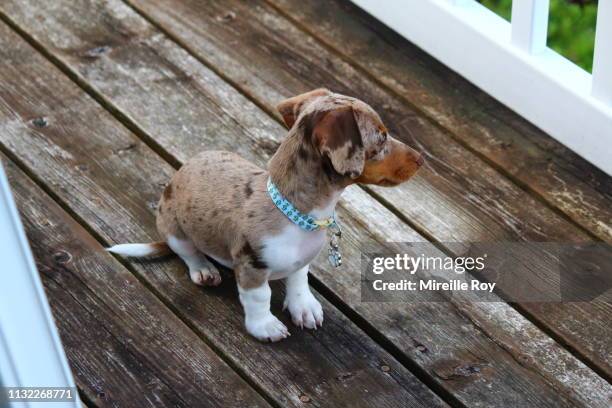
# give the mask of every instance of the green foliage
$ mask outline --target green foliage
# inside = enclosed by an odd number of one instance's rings
[[[594,41],[597,6],[597,2],[592,0],[550,0],[550,7],[548,35],[548,46],[588,71],[592,71]],[[510,21],[512,0],[479,0],[482,4],[504,18]]]
[[[492,10],[497,14],[509,21],[511,17],[511,8],[512,0],[477,0],[482,4],[488,8]]]

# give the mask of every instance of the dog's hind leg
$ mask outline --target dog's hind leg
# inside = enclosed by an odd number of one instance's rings
[[[221,277],[216,267],[208,260],[204,254],[200,253],[189,239],[180,239],[174,236],[170,235],[167,240],[168,246],[185,262],[188,267],[191,280],[196,284],[202,286],[218,286],[221,282]]]

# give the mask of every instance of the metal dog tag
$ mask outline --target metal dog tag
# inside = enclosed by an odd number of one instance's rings
[[[339,246],[339,242],[341,238],[342,234],[340,229],[337,224],[332,230],[332,234],[330,240],[330,246],[328,250],[328,258],[329,262],[333,267],[337,268],[342,265],[342,256],[340,252]]]

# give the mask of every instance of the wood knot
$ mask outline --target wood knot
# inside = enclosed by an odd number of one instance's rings
[[[413,338],[411,338],[414,346],[416,350],[422,353],[424,353],[428,352],[428,348],[417,340]]]
[[[525,366],[534,364],[533,361],[533,360],[530,356],[520,353],[517,357],[519,361],[520,364]]]
[[[48,119],[45,117],[39,117],[31,120],[30,122],[34,127],[39,128],[44,128],[48,126],[49,124]]]
[[[336,379],[342,381],[346,380],[354,376],[354,374],[352,373],[343,373],[337,376],[336,375]]]
[[[486,363],[473,361],[465,362],[450,359],[452,360],[444,360],[437,363],[433,370],[438,377],[444,380],[454,380],[462,378],[469,378],[480,374],[483,369],[486,365]]]
[[[311,401],[310,397],[304,394],[303,394],[299,396],[299,400],[303,403],[309,403]]]
[[[66,251],[62,250],[56,252],[52,255],[53,261],[59,264],[64,264],[69,263],[72,259],[72,258],[71,254]]]
[[[416,346],[416,350],[420,352],[425,353],[428,351],[428,348],[425,346],[421,344],[420,344]]]
[[[217,16],[216,20],[223,23],[227,23],[232,21],[235,20],[236,16],[236,13],[232,11],[229,11],[225,13],[223,15]]]
[[[383,365],[380,367],[383,372],[388,372],[390,371],[390,367],[387,365]]]
[[[121,155],[133,149],[137,146],[136,143],[130,143],[124,147],[121,147],[113,151],[117,154]]]
[[[476,373],[478,373],[482,370],[478,366],[469,364],[465,364],[459,366],[454,369],[455,373],[462,376],[469,376]]]
[[[102,46],[95,47],[93,48],[88,50],[83,54],[86,56],[95,58],[100,56],[103,54],[107,53],[111,48],[112,47],[104,45]]]

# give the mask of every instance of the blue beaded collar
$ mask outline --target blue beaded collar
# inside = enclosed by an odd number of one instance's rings
[[[325,228],[336,227],[335,213],[331,218],[319,220],[315,220],[312,216],[302,213],[296,208],[285,198],[281,194],[276,185],[272,182],[271,178],[268,178],[267,185],[267,190],[270,197],[277,208],[290,220],[301,228],[307,231],[314,231],[320,228]]]

